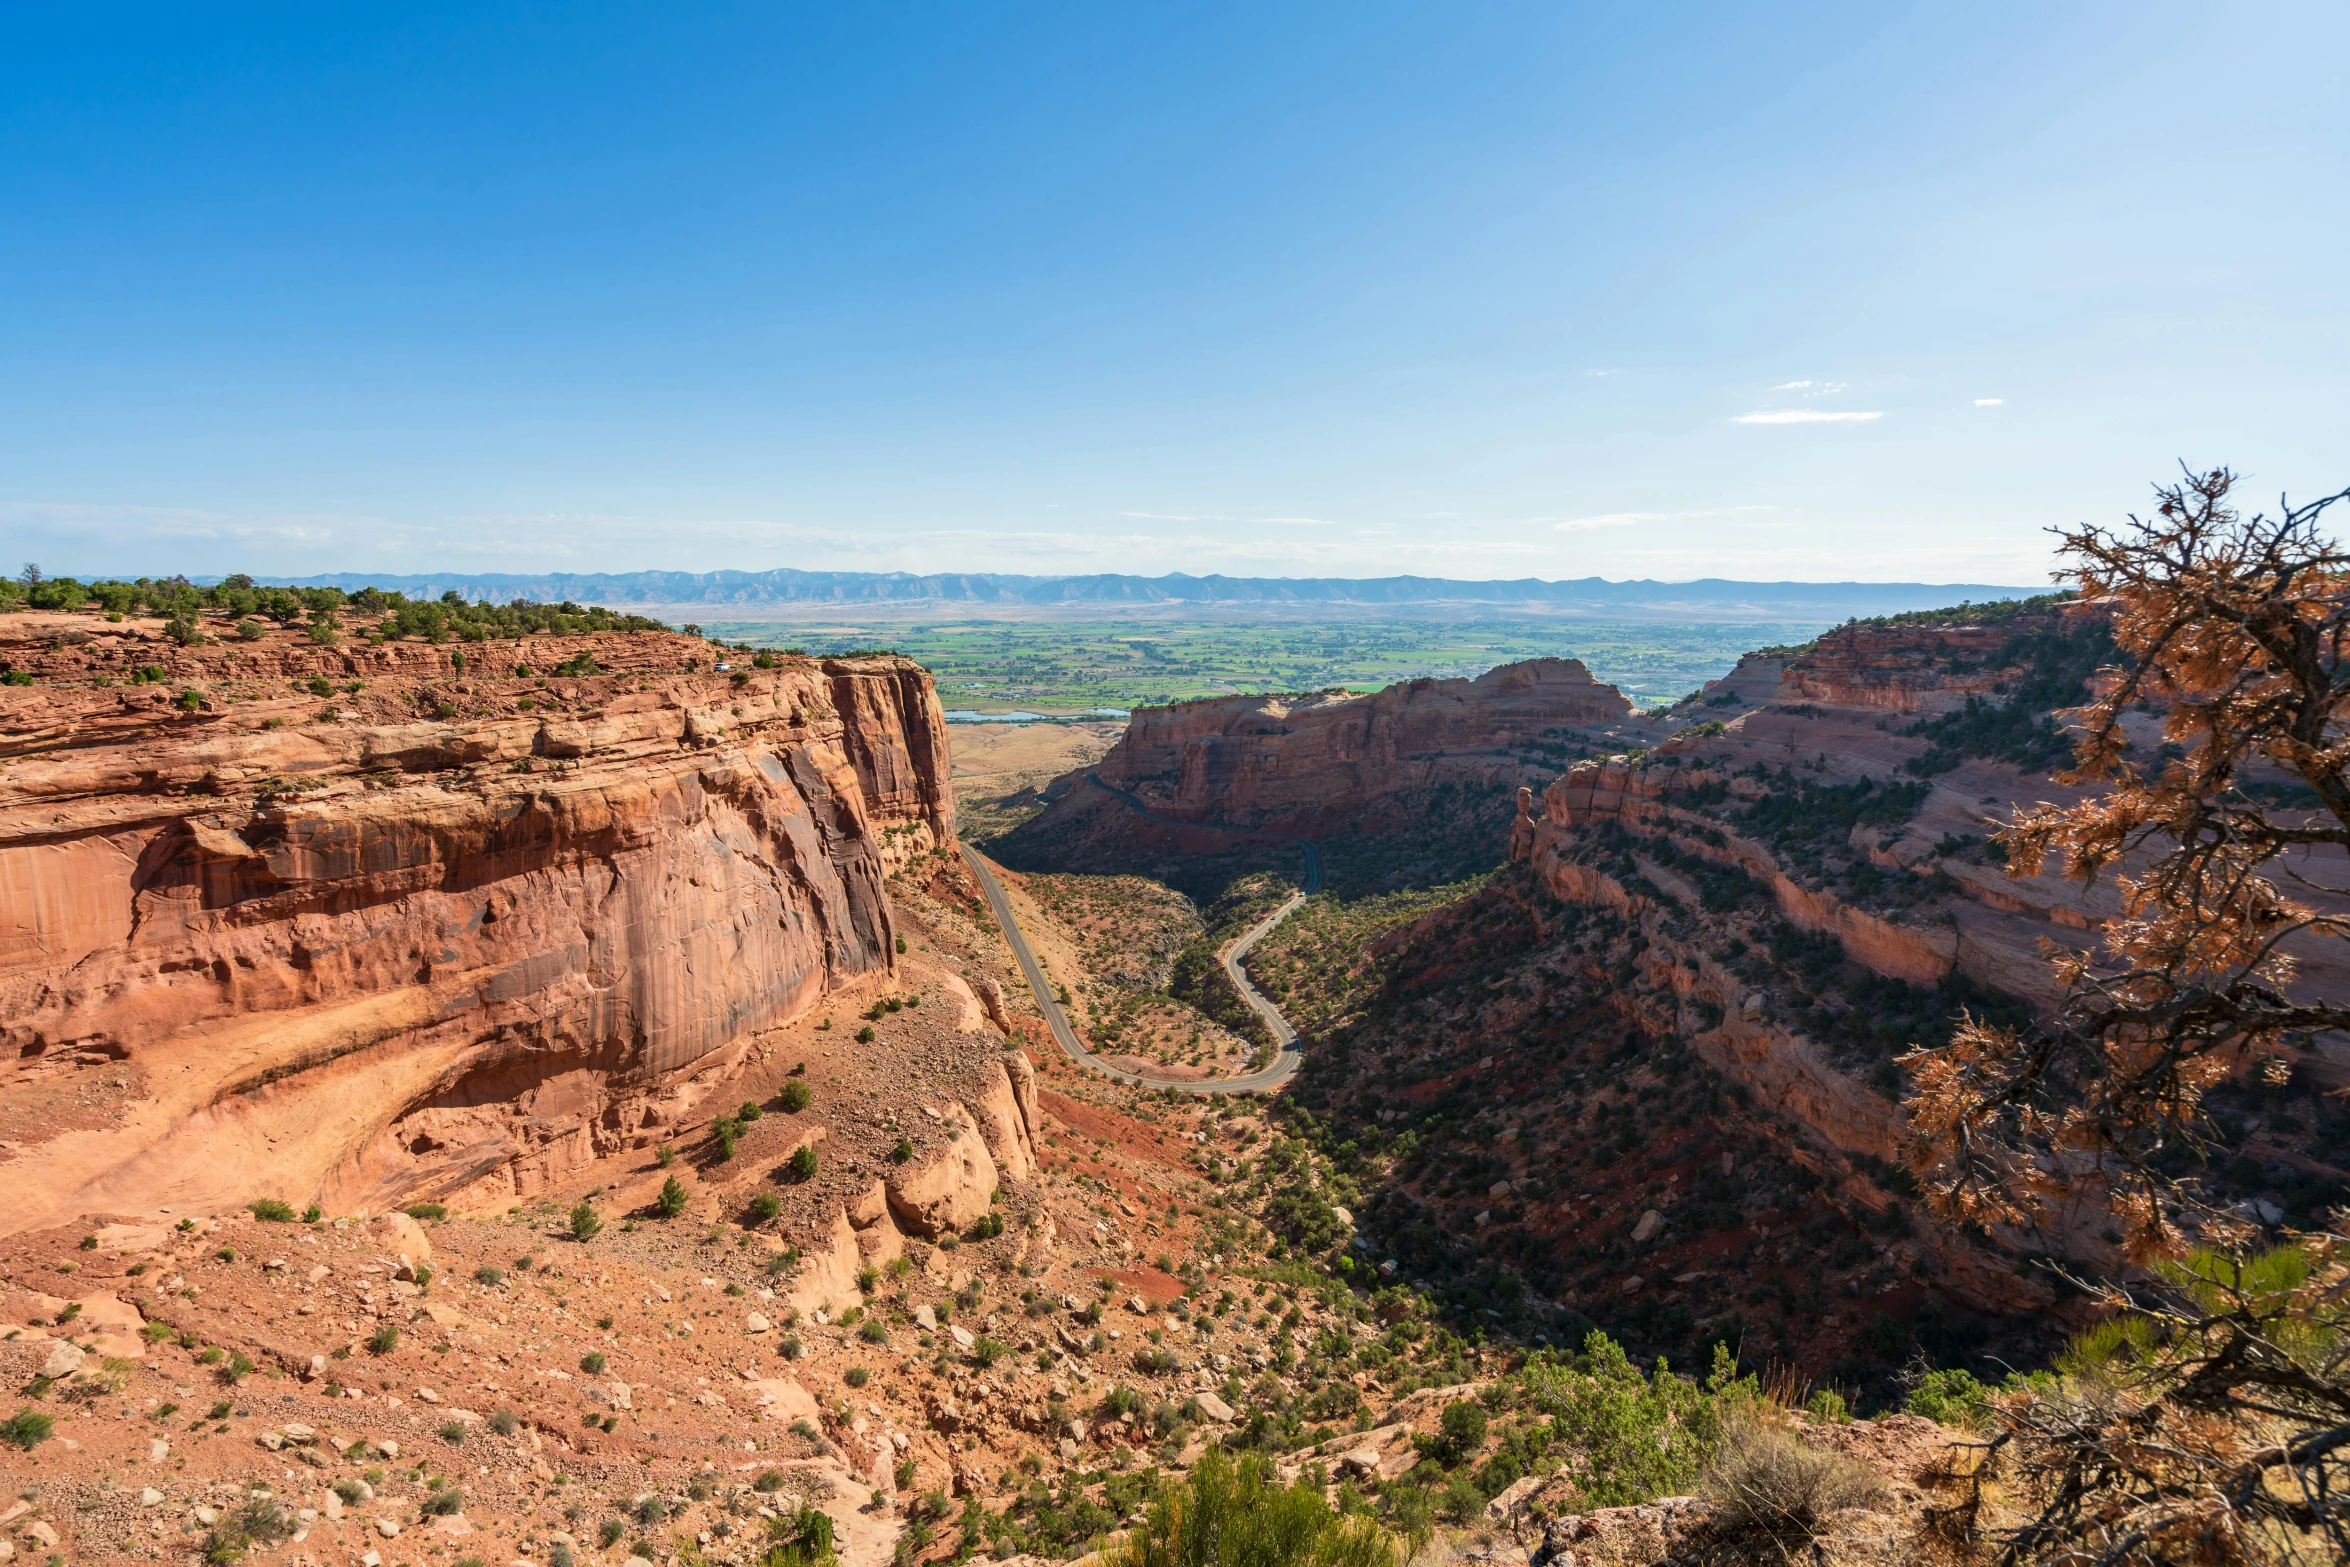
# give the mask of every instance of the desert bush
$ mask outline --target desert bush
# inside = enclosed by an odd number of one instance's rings
[[[265,1222],[293,1222],[297,1216],[290,1204],[278,1199],[259,1199],[250,1204],[250,1210],[256,1219]]]
[[[675,1176],[666,1178],[655,1203],[656,1212],[664,1219],[673,1218],[682,1213],[687,1205],[688,1197],[686,1190]]]
[[[803,1182],[814,1177],[818,1172],[820,1165],[819,1157],[813,1145],[804,1144],[794,1151],[787,1162],[787,1168],[793,1180]]]
[[[1907,1396],[1904,1405],[1905,1411],[1951,1427],[1974,1428],[1983,1421],[1987,1413],[1990,1390],[1965,1369],[1927,1371]]]
[[[254,1546],[267,1546],[289,1537],[294,1531],[294,1523],[275,1502],[266,1498],[252,1498],[222,1519],[207,1534],[200,1548],[202,1560],[210,1567],[219,1567],[241,1560]]]
[[[53,1435],[53,1419],[48,1415],[25,1407],[5,1422],[0,1422],[0,1441],[24,1451],[30,1451]]]
[[[493,1265],[485,1263],[476,1268],[474,1277],[476,1282],[485,1286],[496,1286],[504,1282],[505,1274]]]
[[[812,1091],[806,1083],[795,1079],[786,1082],[777,1094],[778,1102],[783,1110],[795,1114],[807,1108],[812,1100]]]
[[[589,1351],[582,1356],[579,1362],[580,1369],[590,1375],[600,1375],[606,1368],[608,1361],[601,1351]]]
[[[603,1222],[584,1198],[571,1211],[569,1218],[570,1233],[575,1241],[584,1242],[594,1237],[603,1228]]]
[[[1209,1447],[1186,1478],[1164,1489],[1140,1526],[1106,1556],[1106,1567],[1373,1567],[1396,1567],[1401,1555],[1393,1538],[1366,1517],[1342,1515],[1331,1507],[1319,1487],[1305,1481],[1283,1489],[1263,1456],[1250,1454],[1236,1463],[1218,1448]]]
[[[755,1558],[755,1567],[826,1567],[837,1560],[833,1527],[829,1516],[818,1509],[804,1508],[789,1515],[776,1517],[767,1523],[767,1548]]]
[[[1627,1505],[1691,1490],[1718,1442],[1727,1417],[1758,1402],[1760,1390],[1753,1377],[1740,1377],[1726,1349],[1718,1349],[1713,1370],[1703,1385],[1660,1364],[1646,1376],[1609,1337],[1595,1330],[1571,1364],[1530,1366],[1524,1378],[1531,1406],[1552,1418],[1557,1436],[1582,1455],[1574,1476],[1581,1497],[1592,1507]]]
[[[1727,1422],[1702,1475],[1700,1492],[1711,1505],[1707,1520],[1712,1528],[1731,1537],[1764,1537],[1783,1546],[1815,1539],[1835,1512],[1884,1504],[1890,1493],[1884,1481],[1870,1469],[1841,1455],[1805,1445],[1788,1430],[1742,1415]]]

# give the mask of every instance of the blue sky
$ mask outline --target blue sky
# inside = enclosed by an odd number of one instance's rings
[[[792,5],[18,6],[0,14],[0,538],[54,571],[811,568],[2042,581],[2049,525],[2119,516],[2179,459],[2246,469],[2262,496],[2350,484],[2349,132],[2332,72],[2350,44],[2350,6],[1381,5],[1339,5]]]

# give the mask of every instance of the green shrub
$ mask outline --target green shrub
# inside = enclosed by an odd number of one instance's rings
[[[249,1500],[215,1525],[207,1534],[200,1548],[202,1560],[210,1567],[218,1567],[241,1560],[249,1549],[257,1545],[269,1545],[289,1537],[296,1530],[293,1521],[275,1502],[267,1498],[256,1497]]]
[[[460,1445],[464,1440],[468,1430],[462,1421],[450,1420],[441,1424],[438,1429],[438,1434],[442,1440],[452,1445]]]
[[[28,1408],[23,1409],[5,1422],[0,1422],[0,1441],[29,1452],[53,1434],[53,1419],[48,1415]]]
[[[664,1219],[673,1218],[684,1211],[688,1200],[687,1191],[675,1176],[666,1179],[655,1202],[656,1212]]]
[[[776,1517],[767,1523],[767,1548],[754,1558],[755,1567],[826,1567],[837,1560],[833,1527],[829,1516],[819,1509],[803,1508],[789,1515]]]
[[[761,1193],[754,1197],[748,1205],[746,1213],[747,1222],[753,1226],[765,1225],[775,1219],[780,1212],[780,1200],[771,1193]]]
[[[770,1469],[760,1472],[753,1484],[754,1490],[762,1494],[772,1494],[781,1490],[784,1483],[784,1477],[780,1471]]]
[[[862,1341],[873,1344],[882,1344],[888,1340],[888,1329],[879,1318],[869,1318],[859,1327],[858,1336]]]
[[[511,1409],[502,1409],[495,1412],[489,1419],[489,1424],[492,1430],[501,1436],[512,1437],[519,1428],[519,1419]]]
[[[793,1152],[786,1166],[793,1180],[803,1182],[814,1177],[818,1172],[820,1165],[819,1157],[813,1145],[803,1144]]]
[[[451,1487],[435,1493],[422,1504],[420,1511],[427,1516],[452,1516],[462,1511],[463,1502],[462,1495],[458,1489]],[[447,1437],[450,1426],[443,1426],[442,1435]]]
[[[1760,1394],[1754,1377],[1739,1377],[1727,1349],[1717,1347],[1714,1369],[1703,1385],[1662,1365],[1646,1376],[1605,1333],[1592,1332],[1572,1364],[1529,1367],[1524,1380],[1534,1410],[1552,1418],[1558,1438],[1586,1454],[1585,1469],[1577,1476],[1578,1504],[1592,1508],[1637,1504],[1659,1496],[1690,1493],[1719,1442],[1726,1417],[1752,1406]]]
[[[608,1359],[599,1351],[589,1351],[581,1357],[579,1364],[581,1371],[591,1375],[600,1375],[606,1368]]]
[[[804,1110],[812,1101],[812,1091],[807,1083],[796,1079],[787,1081],[780,1090],[777,1097],[780,1107],[787,1112],[796,1114]]]
[[[655,1160],[657,1168],[666,1169],[671,1166],[675,1158],[675,1151],[672,1145],[665,1142],[657,1146],[655,1153]]]
[[[505,1276],[503,1272],[493,1265],[484,1263],[477,1268],[474,1276],[477,1283],[487,1286],[496,1286],[502,1283]]]
[[[889,1157],[893,1162],[901,1165],[911,1160],[915,1152],[913,1144],[907,1139],[901,1137],[890,1150]]]
[[[407,1206],[403,1211],[410,1217],[420,1221],[433,1222],[444,1220],[447,1216],[447,1210],[444,1205],[433,1203],[418,1203]]]
[[[292,1206],[280,1199],[258,1199],[250,1204],[250,1210],[256,1219],[263,1222],[293,1222],[297,1216]]]
[[[1449,1463],[1459,1463],[1475,1455],[1485,1440],[1489,1423],[1486,1411],[1478,1403],[1463,1400],[1448,1404],[1440,1413],[1436,1443],[1439,1456]]]
[[[844,1380],[850,1388],[863,1388],[869,1380],[870,1374],[867,1368],[860,1366],[853,1366],[844,1373]]]
[[[1972,1429],[1980,1425],[1988,1411],[1991,1390],[1963,1368],[1927,1372],[1905,1399],[1905,1411],[1949,1426]]]
[[[984,1241],[998,1237],[1003,1233],[1004,1225],[1001,1216],[993,1211],[982,1216],[972,1227],[969,1233],[971,1239],[975,1241]]]
[[[400,1332],[396,1325],[384,1322],[369,1338],[366,1346],[370,1353],[380,1356],[391,1353],[399,1344]]]
[[[860,1028],[855,1036],[858,1043],[872,1043],[876,1037],[875,1029],[868,1025]]]
[[[570,1233],[575,1241],[584,1242],[593,1238],[603,1228],[603,1222],[588,1202],[583,1198],[571,1211],[569,1218]]]
[[[1187,1478],[1164,1487],[1141,1525],[1107,1555],[1104,1567],[1186,1567],[1203,1562],[1222,1567],[1396,1567],[1403,1557],[1394,1539],[1367,1517],[1342,1515],[1329,1504],[1320,1487],[1305,1479],[1284,1489],[1264,1455],[1250,1454],[1236,1462],[1215,1446],[1205,1450]]]
[[[745,1100],[737,1110],[736,1119],[739,1123],[748,1124],[761,1119],[763,1113],[761,1108],[755,1101]]]

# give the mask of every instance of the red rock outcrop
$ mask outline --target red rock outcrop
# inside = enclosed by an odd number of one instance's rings
[[[484,1200],[528,1189],[671,1118],[753,1033],[894,962],[887,868],[953,836],[943,721],[926,673],[894,657],[715,669],[711,644],[672,634],[547,636],[487,644],[231,642],[188,648],[89,615],[0,617],[0,660],[36,682],[0,690],[0,1035],[19,1102],[103,1074],[128,1090],[107,1114],[58,1121],[44,1140],[14,1142],[0,1232],[37,1227],[78,1211],[233,1206],[258,1189],[347,1212],[425,1196]]]
[[[1126,733],[1094,771],[1168,816],[1315,835],[1352,821],[1374,801],[1441,781],[1517,774],[1502,754],[1550,729],[1617,722],[1631,714],[1631,705],[1615,687],[1593,681],[1584,665],[1571,659],[1543,658],[1498,667],[1474,679],[1411,679],[1368,696],[1340,692],[1309,695],[1217,698],[1136,710]],[[1057,796],[1083,776],[1072,773],[1051,787]]]

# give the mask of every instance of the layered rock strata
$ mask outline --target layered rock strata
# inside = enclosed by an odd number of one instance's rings
[[[894,965],[895,932],[883,882],[890,867],[953,837],[943,721],[926,673],[893,657],[726,670],[705,641],[673,635],[542,636],[489,644],[231,642],[188,648],[86,615],[0,618],[0,661],[35,683],[0,690],[0,1027],[13,1101],[97,1105],[81,1114],[31,1118],[49,1134],[8,1144],[12,1194],[0,1230],[32,1229],[78,1211],[216,1207],[249,1199],[264,1172],[276,1193],[349,1212],[412,1198],[526,1192],[677,1117],[755,1033]]]
[[[1498,667],[1475,679],[1416,679],[1365,696],[1341,691],[1307,695],[1217,698],[1136,710],[1127,732],[1095,770],[1105,782],[1136,793],[1155,811],[1178,818],[1315,835],[1352,825],[1378,801],[1444,781],[1518,775],[1512,749],[1560,727],[1610,724],[1629,717],[1632,706],[1615,687],[1595,682],[1581,662],[1546,657]],[[1047,791],[1056,800],[1074,790],[1084,774],[1069,774]]]

